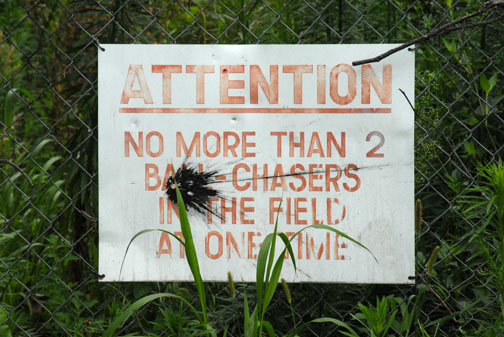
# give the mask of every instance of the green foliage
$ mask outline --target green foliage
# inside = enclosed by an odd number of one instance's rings
[[[397,309],[392,310],[394,311],[389,312],[389,302],[384,298],[381,299],[377,298],[376,308],[371,305],[367,306],[359,303],[359,307],[361,314],[354,315],[354,318],[362,324],[367,327],[369,335],[373,337],[381,337],[388,336],[388,332],[394,320],[397,313]],[[365,319],[365,322],[362,321]]]
[[[504,164],[500,158],[498,161],[479,168],[480,179],[478,186],[467,189],[467,194],[461,197],[461,209],[467,219],[473,222],[475,226],[475,230],[471,232],[466,236],[469,244],[475,241],[479,244],[479,251],[473,253],[473,259],[477,259],[484,262],[485,268],[480,272],[487,280],[487,284],[491,285],[491,289],[497,289],[497,303],[489,307],[485,308],[485,312],[495,318],[497,326],[504,326],[504,222]]]
[[[417,187],[426,182],[425,176],[429,176],[434,171],[434,167],[430,163],[439,156],[438,142],[434,137],[426,137],[425,130],[431,130],[432,126],[437,124],[441,113],[441,107],[437,99],[437,93],[441,88],[442,79],[431,71],[427,70],[417,75],[422,84],[416,87],[416,93],[417,97],[416,104],[417,119],[420,129],[415,129],[415,165],[417,172],[415,175],[415,183]]]
[[[2,309],[0,309],[0,334],[3,336],[7,337],[11,337],[12,335],[10,328],[5,324],[4,323],[6,322],[7,318],[7,313]]]
[[[360,312],[351,316],[364,327],[358,329],[367,336],[376,337],[401,336],[409,336],[415,324],[413,324],[418,317],[417,311],[418,299],[411,295],[407,302],[399,297],[388,296],[376,299],[376,307],[371,304],[365,305],[361,303],[358,304]],[[346,336],[351,337],[357,337],[360,335],[348,326],[342,333]],[[391,333],[393,329],[396,334]]]
[[[489,79],[484,75],[486,74],[482,74],[480,78],[480,85],[483,91],[485,92],[486,98],[487,100],[489,94],[493,89],[495,86],[497,82],[497,77],[498,73],[494,73],[492,77]]]
[[[190,226],[184,203],[178,186],[176,186],[177,202],[179,213],[180,224],[184,238],[184,246],[189,266],[195,282],[198,293],[198,296],[200,301],[204,324],[207,325],[206,296],[204,286],[199,267],[199,264]]]
[[[302,232],[310,228],[318,228],[333,232],[345,238],[366,250],[376,259],[370,250],[365,246],[351,237],[333,227],[321,224],[307,226],[299,230],[289,239],[284,233],[278,232],[278,219],[280,210],[277,214],[273,233],[268,234],[263,241],[257,258],[256,277],[256,305],[251,315],[246,294],[244,298],[244,336],[249,337],[262,336],[264,328],[269,336],[276,336],[272,324],[265,320],[265,314],[272,300],[279,282],[285,256],[288,251],[295,270],[296,268],[295,256],[292,249],[291,242]],[[180,224],[184,238],[183,242],[179,240],[185,249],[189,267],[194,278],[202,314],[202,319],[194,308],[182,297],[169,293],[162,293],[146,296],[138,300],[129,306],[116,317],[105,332],[104,337],[113,336],[119,327],[123,325],[126,320],[142,307],[156,299],[167,297],[172,297],[178,299],[188,305],[195,314],[199,323],[196,327],[204,327],[203,333],[215,335],[215,332],[208,323],[207,314],[207,305],[205,287],[201,275],[198,260],[191,229],[184,203],[179,188],[175,182]],[[140,236],[151,231],[161,231],[176,237],[173,233],[162,230],[148,229],[136,233],[129,242],[124,255],[121,270],[131,243]],[[276,242],[277,236],[281,238],[285,247],[275,260]],[[333,319],[313,320],[308,323],[327,322],[341,322]],[[234,294],[234,285],[229,273],[229,278]],[[282,279],[286,292],[290,294],[284,280]],[[188,327],[182,327],[185,331]]]

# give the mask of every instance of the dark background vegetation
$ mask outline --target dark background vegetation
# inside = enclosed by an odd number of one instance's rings
[[[404,1],[400,0],[328,0],[298,1],[258,0],[130,1],[0,0],[0,175],[0,336],[99,336],[122,308],[141,296],[161,291],[174,292],[197,304],[195,286],[183,283],[98,283],[97,190],[97,43],[227,43],[231,44],[266,43],[290,44],[395,43],[408,41],[452,20],[483,8],[482,1],[471,0]],[[287,332],[302,322],[322,316],[339,318],[367,336],[504,336],[504,241],[504,169],[501,160],[504,144],[503,86],[504,80],[503,33],[503,20],[481,27],[475,27],[432,38],[416,50],[416,127],[415,134],[417,214],[416,261],[416,286],[291,284],[292,306],[279,287],[267,317],[278,333]],[[121,332],[171,336],[189,335],[194,318],[181,303],[165,300],[148,305],[127,322]],[[254,286],[237,284],[237,298],[232,298],[226,284],[211,284],[207,287],[210,319],[220,336],[227,327],[229,335],[242,335],[243,291],[252,294]],[[334,325],[313,325],[301,335],[327,336],[340,334]],[[498,8],[471,20],[475,22],[498,17]],[[31,182],[4,160],[17,164],[30,177]],[[378,329],[390,322],[389,332]]]

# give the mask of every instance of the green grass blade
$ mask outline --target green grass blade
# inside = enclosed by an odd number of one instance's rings
[[[176,190],[177,199],[177,203],[179,210],[179,217],[182,233],[184,237],[185,243],[185,249],[188,263],[192,272],[197,289],[201,305],[203,317],[205,323],[207,322],[206,301],[206,297],[205,293],[204,284],[201,275],[196,251],[188,218],[183,199],[177,184],[175,184]]]
[[[278,234],[284,243],[284,244],[288,251],[295,270],[295,271],[297,270],[295,257],[293,251],[292,247],[288,238],[284,233],[278,233]]]
[[[4,102],[4,107],[3,112],[2,121],[5,126],[10,127],[13,122],[14,118],[15,102],[16,98],[14,92],[17,89],[12,89],[7,92]],[[11,138],[10,137],[6,137],[5,144],[7,157],[8,156],[10,155],[11,142]]]
[[[257,305],[249,318],[248,323],[245,330],[245,336],[248,337],[253,337],[257,336],[258,320],[257,309]]]
[[[197,325],[192,327],[193,329],[199,327],[201,327],[205,330],[201,331],[196,331],[189,335],[190,337],[195,336],[201,336],[202,334],[203,333],[207,335],[209,334],[209,335],[213,337],[217,337],[216,331],[215,330],[211,325],[207,324],[200,324],[202,325]]]
[[[263,312],[261,311],[263,299],[263,291],[265,287],[265,272],[267,261],[268,255],[272,242],[274,234],[270,233],[265,238],[261,246],[260,250],[258,254],[256,270],[256,284],[257,302],[258,312]]]
[[[372,252],[364,245],[358,241],[354,239],[348,235],[330,226],[323,224],[313,224],[315,225],[310,225],[305,227],[298,231],[295,235],[290,238],[291,242],[298,234],[307,229],[312,228],[325,229],[333,232],[347,239],[361,247],[370,253],[377,263],[378,261]]]
[[[347,324],[340,320],[332,318],[327,317],[325,318],[320,318],[312,320],[311,322],[316,323],[331,323],[344,328],[348,330],[351,333],[357,336],[359,335]]]
[[[384,332],[387,333],[391,326],[394,322],[395,317],[398,311],[396,310],[394,310],[390,316],[389,319],[384,328]]]
[[[250,316],[248,302],[246,291],[245,290],[244,297],[244,305],[243,303],[244,309],[244,336],[246,337],[251,336],[251,332],[252,332],[249,326],[250,326]]]
[[[252,336],[254,336],[254,337],[258,335],[259,321],[259,317],[258,306],[256,305],[252,314],[253,319],[251,320],[252,328]]]
[[[269,251],[268,265],[266,271],[266,282],[269,282],[270,275],[272,267],[274,261],[274,257],[276,245],[276,238],[278,227],[278,220],[280,212],[280,210],[282,202],[280,201],[278,208],[278,213],[277,211],[276,217],[273,234],[272,242],[271,247]]]
[[[271,278],[268,283],[265,291],[263,307],[262,312],[262,319],[273,297],[279,282],[281,272],[283,267],[284,257],[286,250],[284,249],[281,254],[278,258],[272,271]]]
[[[249,337],[256,336],[257,330],[257,305],[251,315],[249,309],[248,300],[246,292],[244,294],[244,337]]]
[[[267,321],[263,321],[263,324],[266,329],[267,333],[268,333],[269,337],[276,337],[276,335],[272,325]]]
[[[319,318],[302,324],[292,331],[287,335],[284,336],[287,337],[294,337],[307,326],[312,323],[331,323],[343,328],[347,329],[349,333],[341,332],[345,335],[354,337],[352,336],[358,337],[359,335],[347,324],[340,320],[332,318],[328,318],[324,317],[325,318]]]
[[[128,318],[145,305],[157,299],[162,298],[174,298],[179,300],[186,304],[193,312],[199,320],[199,314],[197,310],[185,299],[177,295],[169,293],[159,293],[157,294],[149,295],[142,298],[138,300],[129,306],[113,320],[108,329],[104,332],[103,337],[110,337],[115,336],[116,330],[120,328]]]
[[[267,262],[266,275],[264,281],[264,285],[256,286],[258,290],[257,303],[259,320],[259,334],[262,335],[262,329],[264,322],[264,316],[270,302],[269,295],[271,291],[270,287],[276,288],[282,267],[281,266],[279,271],[274,268],[273,267],[275,256],[276,240],[278,228],[278,221],[281,205],[280,201],[277,214],[273,233],[269,234],[265,240],[269,237],[271,242],[263,249],[264,243],[261,247],[258,258],[258,263],[257,268],[259,268],[259,261],[261,261],[261,269],[263,269]],[[272,271],[275,276],[276,280],[272,279]],[[281,259],[283,263],[283,256],[285,253],[285,248]],[[264,289],[264,298],[263,295],[263,287]],[[263,279],[262,274],[260,279]],[[276,268],[277,263],[275,263]]]
[[[122,273],[123,267],[127,253],[128,253],[130,246],[134,240],[138,237],[142,235],[150,232],[157,231],[164,232],[170,235],[180,242],[182,246],[185,246],[185,244],[179,237],[172,233],[168,231],[161,229],[146,229],[137,233],[133,236],[129,242],[125,251],[121,265],[120,271],[119,278],[120,279]]]
[[[294,254],[290,243],[298,234],[307,229],[312,228],[323,229],[334,232],[342,237],[347,239],[368,251],[373,257],[377,261],[376,257],[367,247],[348,235],[330,226],[322,224],[318,224],[307,226],[298,231],[295,235],[288,239],[284,233],[277,233],[278,227],[278,211],[274,231],[265,238],[258,255],[258,260],[256,273],[257,302],[257,306],[260,322],[259,333],[262,333],[262,327],[264,323],[264,316],[273,297],[278,284],[283,266],[284,258],[286,251],[288,250],[296,271],[296,266]],[[274,267],[272,266],[274,258],[276,235],[280,236],[285,245],[285,248],[275,263]],[[266,271],[266,279],[263,277]]]

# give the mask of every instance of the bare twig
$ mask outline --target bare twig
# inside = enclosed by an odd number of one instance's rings
[[[423,282],[429,289],[439,300],[442,304],[447,310],[454,321],[456,324],[457,322],[457,321],[454,316],[453,312],[451,310],[448,306],[438,294],[423,277],[421,274],[422,273],[417,272],[416,275],[420,277]]]
[[[16,164],[6,159],[0,159],[0,164],[4,163],[9,165],[11,166],[22,174],[28,181],[32,187],[34,186],[32,181],[26,173]]]
[[[86,212],[83,210],[76,208],[79,213],[88,220],[94,223],[95,222],[97,222],[97,219],[94,217],[90,215]]]
[[[460,27],[454,27],[448,28],[442,33],[446,33],[463,29],[467,29],[490,24],[501,20],[504,19],[504,15],[500,15],[496,18],[492,19],[474,23],[465,25]]]
[[[474,23],[467,25],[455,26],[472,18],[478,16],[498,6],[504,7],[504,0],[493,0],[485,3],[484,7],[480,10],[457,19],[429,32],[425,35],[418,37],[375,57],[367,59],[352,62],[353,67],[354,66],[371,63],[378,62],[391,55],[412,45],[424,43],[434,36],[450,32],[489,24],[500,20],[504,18],[503,16],[490,20]]]
[[[411,102],[404,91],[400,88],[399,90],[403,95],[407,101],[414,113],[417,118],[418,118],[427,124],[437,132],[443,139],[446,142],[450,149],[453,156],[455,156],[459,163],[462,167],[465,172],[464,172],[473,183],[475,183],[475,182],[469,170],[457,153],[456,150],[447,137],[431,122],[430,121],[419,114],[417,112],[413,106]]]

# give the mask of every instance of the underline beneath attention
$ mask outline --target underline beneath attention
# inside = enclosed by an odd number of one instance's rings
[[[243,113],[272,114],[276,113],[281,114],[311,113],[318,114],[376,114],[391,113],[392,108],[369,108],[364,108],[120,108],[119,113],[165,113],[169,114],[186,113],[213,113],[234,114]]]

